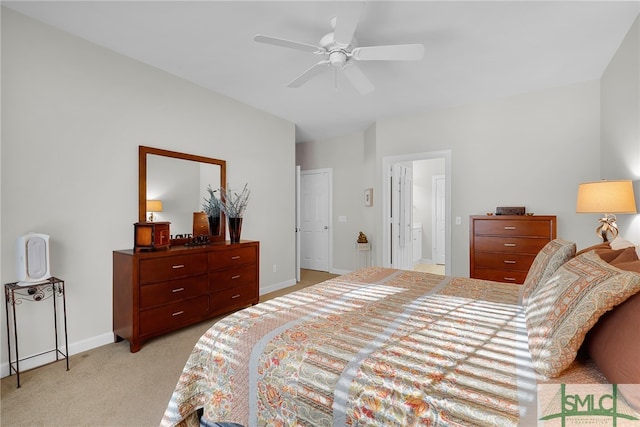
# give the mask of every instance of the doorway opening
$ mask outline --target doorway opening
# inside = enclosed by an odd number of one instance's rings
[[[383,208],[382,257],[383,266],[392,268],[413,269],[451,275],[451,256],[450,252],[451,232],[451,150],[383,157],[383,174],[382,197]]]

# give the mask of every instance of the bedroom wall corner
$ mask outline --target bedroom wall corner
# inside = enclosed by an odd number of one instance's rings
[[[602,75],[601,82],[601,179],[630,179],[634,181],[634,190],[636,198],[636,206],[640,210],[640,15],[639,15]],[[618,215],[618,224],[623,238],[640,245],[640,214],[635,215]]]
[[[138,145],[146,145],[227,160],[227,180],[235,187],[248,183],[252,192],[241,237],[261,241],[260,284],[265,288],[295,279],[294,241],[295,165],[295,125],[291,123],[61,31],[3,7],[1,16],[2,70],[1,247],[1,277],[4,284],[15,280],[15,238],[32,230],[51,235],[51,272],[66,282],[70,350],[82,351],[86,345],[101,345],[106,337],[112,339],[112,251],[133,247],[133,224],[137,219]],[[50,328],[35,326],[51,324],[50,313],[38,305],[24,303],[20,308],[21,332],[29,333],[20,338],[20,355],[26,357],[48,349],[53,339]],[[6,339],[0,345],[0,362],[4,368],[7,361]],[[0,330],[6,330],[6,320],[2,315]],[[272,264],[278,264],[278,273],[271,272]]]
[[[331,168],[333,172],[333,204],[332,221],[333,225],[332,236],[333,241],[332,256],[329,267],[331,273],[341,274],[355,270],[355,244],[360,230],[368,234],[369,230],[364,228],[363,208],[363,165],[364,135],[361,131],[346,135],[325,140],[300,143],[296,143],[296,164],[301,166],[301,170]],[[346,221],[340,221],[338,217],[345,217]]]

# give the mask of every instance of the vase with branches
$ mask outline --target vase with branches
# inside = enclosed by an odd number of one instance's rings
[[[215,194],[219,190],[215,190],[209,185],[206,190],[210,197],[202,199],[204,200],[202,205],[203,211],[207,214],[209,222],[210,234],[216,236],[220,234],[220,220],[222,208],[221,207],[222,205],[220,200]]]
[[[227,218],[229,225],[229,232],[231,243],[238,243],[240,240],[240,236],[242,221],[250,196],[250,191],[246,182],[244,186],[240,192],[229,190],[222,188],[218,190],[221,194],[220,203],[220,208]]]

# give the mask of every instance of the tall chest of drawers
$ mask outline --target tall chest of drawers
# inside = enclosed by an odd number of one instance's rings
[[[519,284],[523,283],[530,267],[539,251],[550,241],[556,238],[556,216],[523,216],[501,215],[493,216],[479,215],[470,217],[470,277],[474,278]]]
[[[113,251],[113,328],[116,341],[129,340],[131,352],[137,352],[144,341],[166,333],[259,302],[259,241],[243,241],[237,244],[219,243],[203,246],[181,246],[162,251],[138,252],[131,250]]]

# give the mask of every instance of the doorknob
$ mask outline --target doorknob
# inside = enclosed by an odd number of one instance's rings
[[[328,230],[328,226],[324,226],[325,231],[327,228]]]

